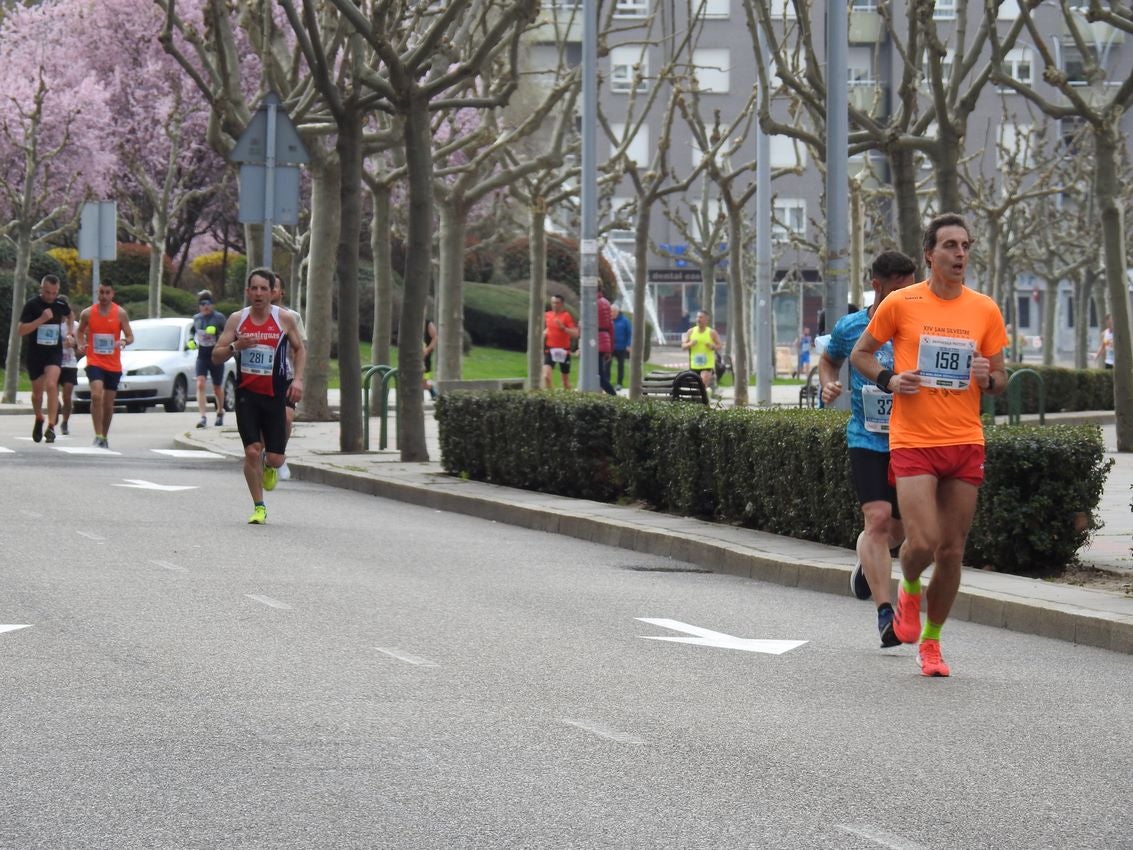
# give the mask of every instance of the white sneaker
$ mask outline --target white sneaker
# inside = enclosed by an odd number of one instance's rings
[[[289,480],[291,476],[289,468],[286,462],[278,469],[278,476],[280,480]]]

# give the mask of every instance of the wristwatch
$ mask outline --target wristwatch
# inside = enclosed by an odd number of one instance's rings
[[[896,373],[890,369],[883,369],[879,374],[875,382],[877,387],[885,393],[893,394],[888,385]]]

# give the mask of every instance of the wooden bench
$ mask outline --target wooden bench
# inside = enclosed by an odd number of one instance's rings
[[[686,401],[699,403],[707,406],[709,403],[708,394],[698,373],[690,370],[677,372],[662,370],[655,370],[645,375],[642,380],[642,398],[666,399],[674,401]]]

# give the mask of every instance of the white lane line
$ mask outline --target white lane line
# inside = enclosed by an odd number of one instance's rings
[[[66,447],[55,445],[51,447],[57,451],[69,454],[82,455],[92,455],[121,456],[120,452],[92,446],[88,447]]]
[[[177,565],[164,560],[151,560],[150,563],[163,569],[172,571],[189,572],[186,568]]]
[[[928,850],[924,846],[908,840],[868,824],[857,827],[839,824],[835,827],[842,831],[868,840],[890,850]]]
[[[10,449],[5,447],[0,447],[0,454],[5,453],[15,453],[15,450]]]
[[[106,541],[106,538],[100,536],[96,534],[79,530],[75,530],[77,534],[91,540],[95,542],[101,543]]]
[[[292,606],[288,604],[264,595],[256,594],[245,594],[246,597],[252,600],[276,609],[283,610],[292,610]]]
[[[398,660],[411,665],[429,668],[435,668],[439,666],[436,662],[395,649],[380,647],[374,647],[377,651]]]
[[[196,459],[225,459],[224,455],[219,454],[211,451],[205,450],[169,449],[150,449],[155,453],[177,458]]]
[[[0,633],[4,633],[30,627],[30,624],[0,624]]]
[[[562,723],[582,730],[607,740],[620,743],[643,745],[645,741],[635,736],[612,729],[600,723],[588,720],[577,720],[566,718],[559,718]]]

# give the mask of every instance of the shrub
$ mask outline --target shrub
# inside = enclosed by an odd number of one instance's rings
[[[133,285],[148,285],[149,277],[150,253],[148,246],[137,243],[117,243],[117,259],[113,261],[101,261],[100,266],[100,280],[113,283],[116,290]],[[166,280],[172,280],[175,272],[171,259],[163,254],[164,275]]]
[[[527,292],[509,287],[480,283],[464,283],[464,323],[474,345],[496,347],[516,351],[525,351],[527,343],[527,315],[530,298]]]
[[[1041,378],[1045,396],[1045,412],[1095,410],[1114,410],[1112,370],[1075,369],[1026,365],[1021,368],[1032,371]],[[1010,369],[1014,380],[1009,379],[1009,387],[1018,386],[1019,396],[1022,403],[1022,414],[1039,413],[1039,383],[1032,374],[1018,374],[1021,369],[1013,364]],[[1006,415],[1008,411],[1008,397],[1006,393],[995,398],[997,415]]]
[[[189,262],[189,268],[195,278],[200,281],[203,288],[207,288],[213,293],[215,298],[223,298],[227,292],[243,293],[247,265],[245,256],[236,252],[215,251],[199,255]]]
[[[580,290],[580,246],[575,240],[549,235],[546,241],[546,273],[548,280],[566,284],[577,294]],[[498,260],[507,279],[513,281],[530,280],[531,269],[529,241],[525,236],[505,245]],[[608,295],[617,292],[617,283],[613,269],[604,257],[599,256],[599,271],[600,285]]]
[[[191,316],[197,312],[197,302],[195,294],[170,286],[163,286],[161,294],[162,316]],[[149,289],[148,285],[139,285],[115,286],[115,301],[124,307],[132,318],[142,318],[148,315]]]
[[[636,402],[593,395],[506,392],[502,393],[448,393],[438,400],[442,461],[446,471],[498,484],[599,500],[637,499],[662,510],[736,523],[763,531],[852,548],[862,524],[852,485],[844,434],[847,412],[820,410],[712,410],[695,405],[666,402]],[[1070,563],[1094,526],[1093,518],[1111,462],[1107,458],[1096,426],[1000,427],[987,429],[987,477],[980,493],[979,509],[968,540],[965,563],[1026,575],[1046,575]]]
[[[92,265],[90,261],[79,259],[77,249],[71,248],[52,248],[46,253],[60,264],[65,271],[67,279],[71,282],[71,291],[81,291],[89,293],[91,289]]]
[[[30,281],[34,282],[36,287],[43,276],[47,274],[54,274],[60,278],[62,292],[67,293],[71,292],[71,284],[72,278],[65,266],[49,253],[40,251],[33,251],[30,258],[28,276]],[[0,268],[6,269],[10,271],[14,270],[16,258],[16,246],[10,239],[0,239]],[[29,297],[36,292],[38,288],[29,288]]]

